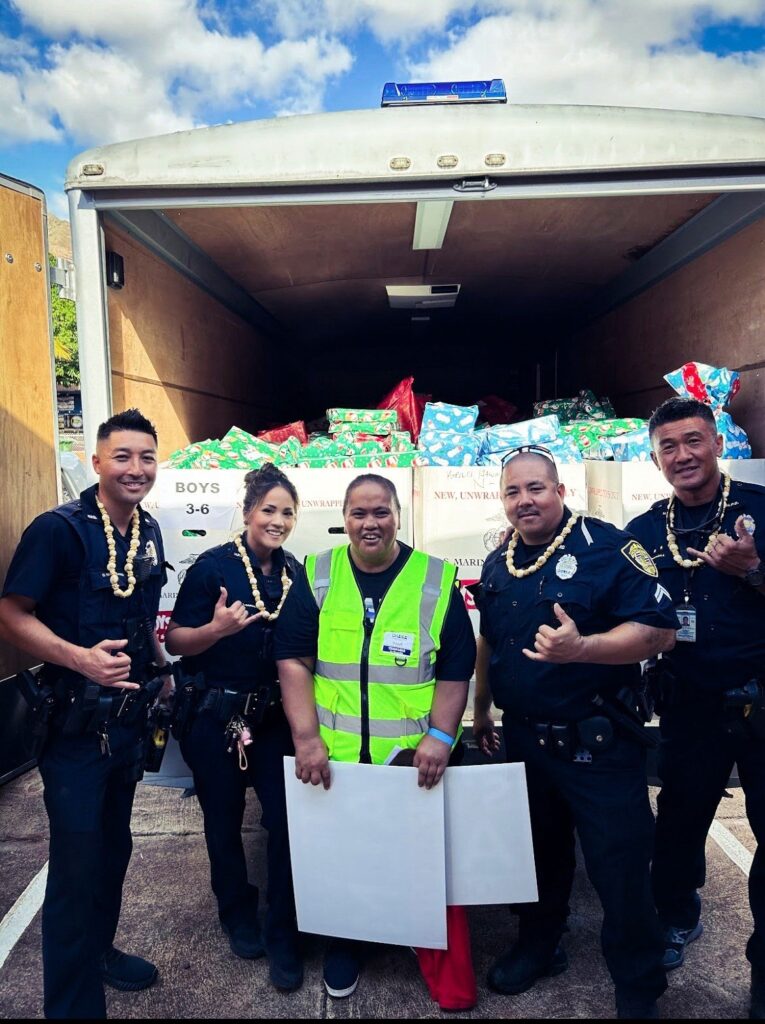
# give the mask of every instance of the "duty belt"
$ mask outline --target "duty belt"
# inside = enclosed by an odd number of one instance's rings
[[[244,692],[237,691],[226,688],[208,688],[201,699],[199,706],[199,711],[208,711],[216,715],[219,719],[228,721],[233,715],[252,716],[260,720],[267,709],[279,703],[278,686],[273,684],[264,684],[254,691]]]

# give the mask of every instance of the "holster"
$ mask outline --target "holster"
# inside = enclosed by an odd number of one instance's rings
[[[658,739],[652,735],[651,731],[645,729],[644,722],[640,720],[634,701],[634,691],[630,688],[626,688],[618,692],[614,699],[606,700],[598,695],[593,698],[593,703],[602,715],[614,726],[618,727],[623,735],[629,736],[645,748],[652,749],[658,746]]]
[[[650,707],[652,715],[643,719],[647,722],[651,721],[653,711],[660,715],[664,711],[676,706],[679,701],[679,694],[677,680],[670,659],[664,656],[660,658],[653,657],[647,661],[643,669],[641,687],[646,708]]]
[[[15,678],[16,685],[31,711],[31,731],[33,739],[31,754],[34,758],[38,757],[47,739],[50,725],[56,711],[57,704],[53,687],[42,679],[40,674],[27,670],[18,674]]]
[[[724,701],[724,713],[730,727],[735,727],[735,723],[740,723],[743,729],[756,739],[761,741],[765,740],[765,686],[758,679],[752,679],[743,685],[725,691],[723,695]]]
[[[182,660],[173,664],[173,672],[176,684],[176,691],[172,711],[170,726],[173,737],[180,742],[188,735],[200,699],[205,688],[204,677],[202,673],[192,675],[185,671]]]

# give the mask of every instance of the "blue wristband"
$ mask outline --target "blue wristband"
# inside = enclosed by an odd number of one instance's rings
[[[437,739],[445,743],[451,748],[455,742],[455,738],[450,736],[444,732],[434,727],[430,727],[428,730],[428,735],[432,736]]]

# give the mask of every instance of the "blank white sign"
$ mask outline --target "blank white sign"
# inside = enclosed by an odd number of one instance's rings
[[[393,944],[439,949],[446,949],[446,909],[444,787],[440,785],[429,791],[417,786],[417,769],[331,762],[332,784],[327,792],[320,786],[305,785],[295,777],[294,758],[284,759],[292,870],[299,930],[305,932]]]
[[[460,906],[536,902],[538,898],[524,764],[516,763],[449,768],[444,775],[445,803],[447,904]]]

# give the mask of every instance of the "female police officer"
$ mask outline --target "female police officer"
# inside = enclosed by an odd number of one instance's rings
[[[192,773],[203,813],[212,884],[222,925],[235,955],[250,959],[269,953],[271,982],[282,991],[298,989],[304,974],[299,953],[289,853],[282,757],[294,753],[290,731],[282,708],[271,646],[272,628],[300,566],[282,547],[294,525],[298,503],[297,491],[284,474],[270,464],[248,474],[243,508],[246,531],[232,541],[203,552],[182,583],[165,643],[170,653],[183,655],[184,671],[201,676],[203,683],[180,746]],[[264,948],[257,921],[258,890],[248,882],[241,831],[247,785],[253,785],[263,809],[262,821],[268,832],[268,903]]]

